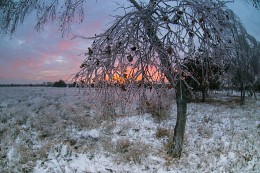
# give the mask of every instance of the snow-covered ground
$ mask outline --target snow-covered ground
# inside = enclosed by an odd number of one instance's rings
[[[217,172],[260,172],[260,101],[248,98],[245,106],[239,106],[238,97],[227,97],[225,93],[215,93],[213,98],[204,103],[188,103],[188,115],[185,138],[181,159],[172,159],[166,152],[168,139],[172,134],[176,117],[176,105],[173,104],[170,116],[159,120],[148,113],[140,114],[136,111],[120,116],[105,117],[96,113],[98,108],[90,104],[90,99],[74,88],[37,88],[27,87],[7,88],[2,87],[0,93],[0,172],[31,172],[42,173],[46,172],[69,173],[73,172],[82,173],[140,172]]]

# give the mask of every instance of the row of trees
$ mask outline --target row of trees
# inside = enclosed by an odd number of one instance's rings
[[[182,149],[186,121],[187,101],[187,96],[190,91],[197,87],[204,95],[212,82],[222,82],[221,78],[225,79],[232,78],[235,84],[239,83],[241,89],[242,105],[244,102],[244,92],[247,85],[253,83],[250,77],[254,78],[259,68],[259,43],[254,40],[251,36],[247,34],[241,23],[231,10],[226,7],[228,1],[208,0],[153,0],[137,2],[136,0],[129,0],[129,7],[121,7],[125,13],[117,17],[110,27],[102,33],[92,38],[93,43],[86,53],[87,56],[81,66],[81,70],[77,73],[74,79],[80,83],[89,86],[98,81],[102,86],[102,95],[105,99],[111,97],[111,83],[113,83],[116,75],[123,78],[128,74],[127,81],[138,81],[141,85],[148,84],[152,86],[158,84],[158,80],[162,84],[170,86],[176,90],[177,117],[171,149],[168,152],[174,157],[180,157]],[[79,1],[65,0],[63,5],[58,5],[58,0],[42,1],[37,1],[26,0],[22,1],[1,1],[0,5],[1,21],[1,31],[8,33],[13,33],[19,23],[22,23],[27,14],[35,10],[37,14],[37,22],[36,29],[41,29],[46,22],[56,20],[60,23],[60,30],[64,33],[70,30],[70,24],[76,19],[82,21],[84,16],[83,7],[85,0]],[[129,82],[127,88],[129,92],[136,91],[136,88],[131,86],[133,82]],[[258,9],[259,1],[254,0],[252,2]],[[230,77],[221,75],[228,73]],[[86,38],[82,36],[76,36],[74,37]],[[140,87],[137,89],[141,90],[144,88]]]
[[[0,87],[68,87],[66,86],[71,87],[75,87],[76,84],[75,83],[71,84],[66,84],[65,81],[64,81],[60,79],[59,81],[56,81],[52,83],[53,82],[45,82],[41,84],[13,84],[15,83],[9,84],[0,84]]]

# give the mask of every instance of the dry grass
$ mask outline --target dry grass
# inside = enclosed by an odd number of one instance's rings
[[[146,112],[151,114],[155,120],[160,121],[169,119],[169,118],[171,114],[171,104],[163,104],[159,102],[152,102],[154,101],[148,102],[147,100],[146,105]]]
[[[168,153],[169,157],[172,150],[172,148],[174,144],[173,137],[170,137],[164,145],[165,151],[167,151],[167,155]]]
[[[73,122],[75,124],[81,128],[83,128],[92,129],[98,126],[95,120],[92,120],[94,119],[88,116],[76,115],[74,116],[72,116],[71,119]]]
[[[211,137],[213,133],[213,132],[212,128],[204,125],[199,125],[197,129],[197,132],[204,138],[211,138]]]
[[[235,107],[240,106],[240,97],[238,96],[230,96],[228,97],[223,99],[222,97],[222,99],[210,98],[206,99],[206,102],[205,103],[209,104],[218,105],[222,105],[226,106],[230,108],[237,108]]]
[[[158,138],[170,137],[171,132],[167,129],[162,127],[158,127],[156,131],[156,135],[155,133],[156,137],[157,138],[160,139]]]
[[[116,152],[123,154],[127,152],[129,152],[129,150],[131,143],[129,140],[130,139],[123,139],[118,141],[117,140],[116,147]]]
[[[116,119],[117,115],[115,114],[107,115],[109,114],[100,113],[102,114],[98,113],[95,115],[95,122],[99,124],[100,124],[105,121],[112,121]]]
[[[107,136],[108,135],[112,135],[113,133],[113,131],[116,126],[116,122],[114,121],[104,121],[102,124],[102,130],[101,130],[103,134]]]
[[[110,153],[114,151],[113,150],[114,144],[113,144],[111,136],[105,136],[107,137],[102,137],[99,142],[100,142],[101,145],[104,151],[106,151],[106,153]]]
[[[141,142],[131,142],[127,139],[122,139],[118,141],[117,141],[116,145],[115,152],[118,153],[118,158],[116,159],[117,163],[122,163],[120,162],[126,163],[130,163],[132,162],[136,164],[141,164],[146,157],[148,156],[151,151],[150,150],[151,147],[148,145]]]
[[[149,92],[150,91],[148,91],[142,94],[141,95],[139,99],[139,105],[136,109],[140,115],[141,114],[147,113],[151,114],[156,121],[161,121],[169,119],[171,112],[172,104],[175,98],[174,94],[169,90],[161,89],[154,90],[156,89],[154,89]]]

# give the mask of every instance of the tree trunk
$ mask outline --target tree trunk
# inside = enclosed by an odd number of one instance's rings
[[[176,89],[176,94],[177,112],[177,119],[174,131],[174,135],[172,144],[173,144],[170,148],[168,152],[170,154],[174,157],[176,157],[180,158],[183,144],[183,140],[185,131],[186,120],[187,104],[187,93],[188,91],[186,86],[184,82],[183,81],[179,81],[177,84]]]
[[[253,92],[255,100],[257,100],[257,97],[254,89]]]
[[[253,82],[253,84],[249,86],[250,97],[254,96],[255,100],[257,100],[257,99],[254,86],[255,85]]]
[[[206,90],[202,89],[201,93],[202,91],[202,102],[205,102],[206,100]]]
[[[244,83],[241,83],[241,96],[240,105],[244,105],[245,103],[245,87]]]

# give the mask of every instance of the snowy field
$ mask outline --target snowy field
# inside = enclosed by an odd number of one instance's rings
[[[97,114],[97,108],[90,104],[90,100],[75,88],[38,88],[28,87],[6,88],[2,87],[0,93],[0,173],[10,172],[61,173],[109,173],[144,172],[148,173],[167,172],[190,172],[235,172],[260,172],[260,102],[248,97],[245,106],[239,107],[239,97],[227,97],[225,92],[216,94],[205,103],[188,103],[188,115],[185,138],[181,159],[173,159],[167,155],[166,150],[169,138],[172,134],[176,117],[176,104],[172,105],[170,116],[159,120],[148,113],[140,114],[136,111],[121,116],[105,117]]]

